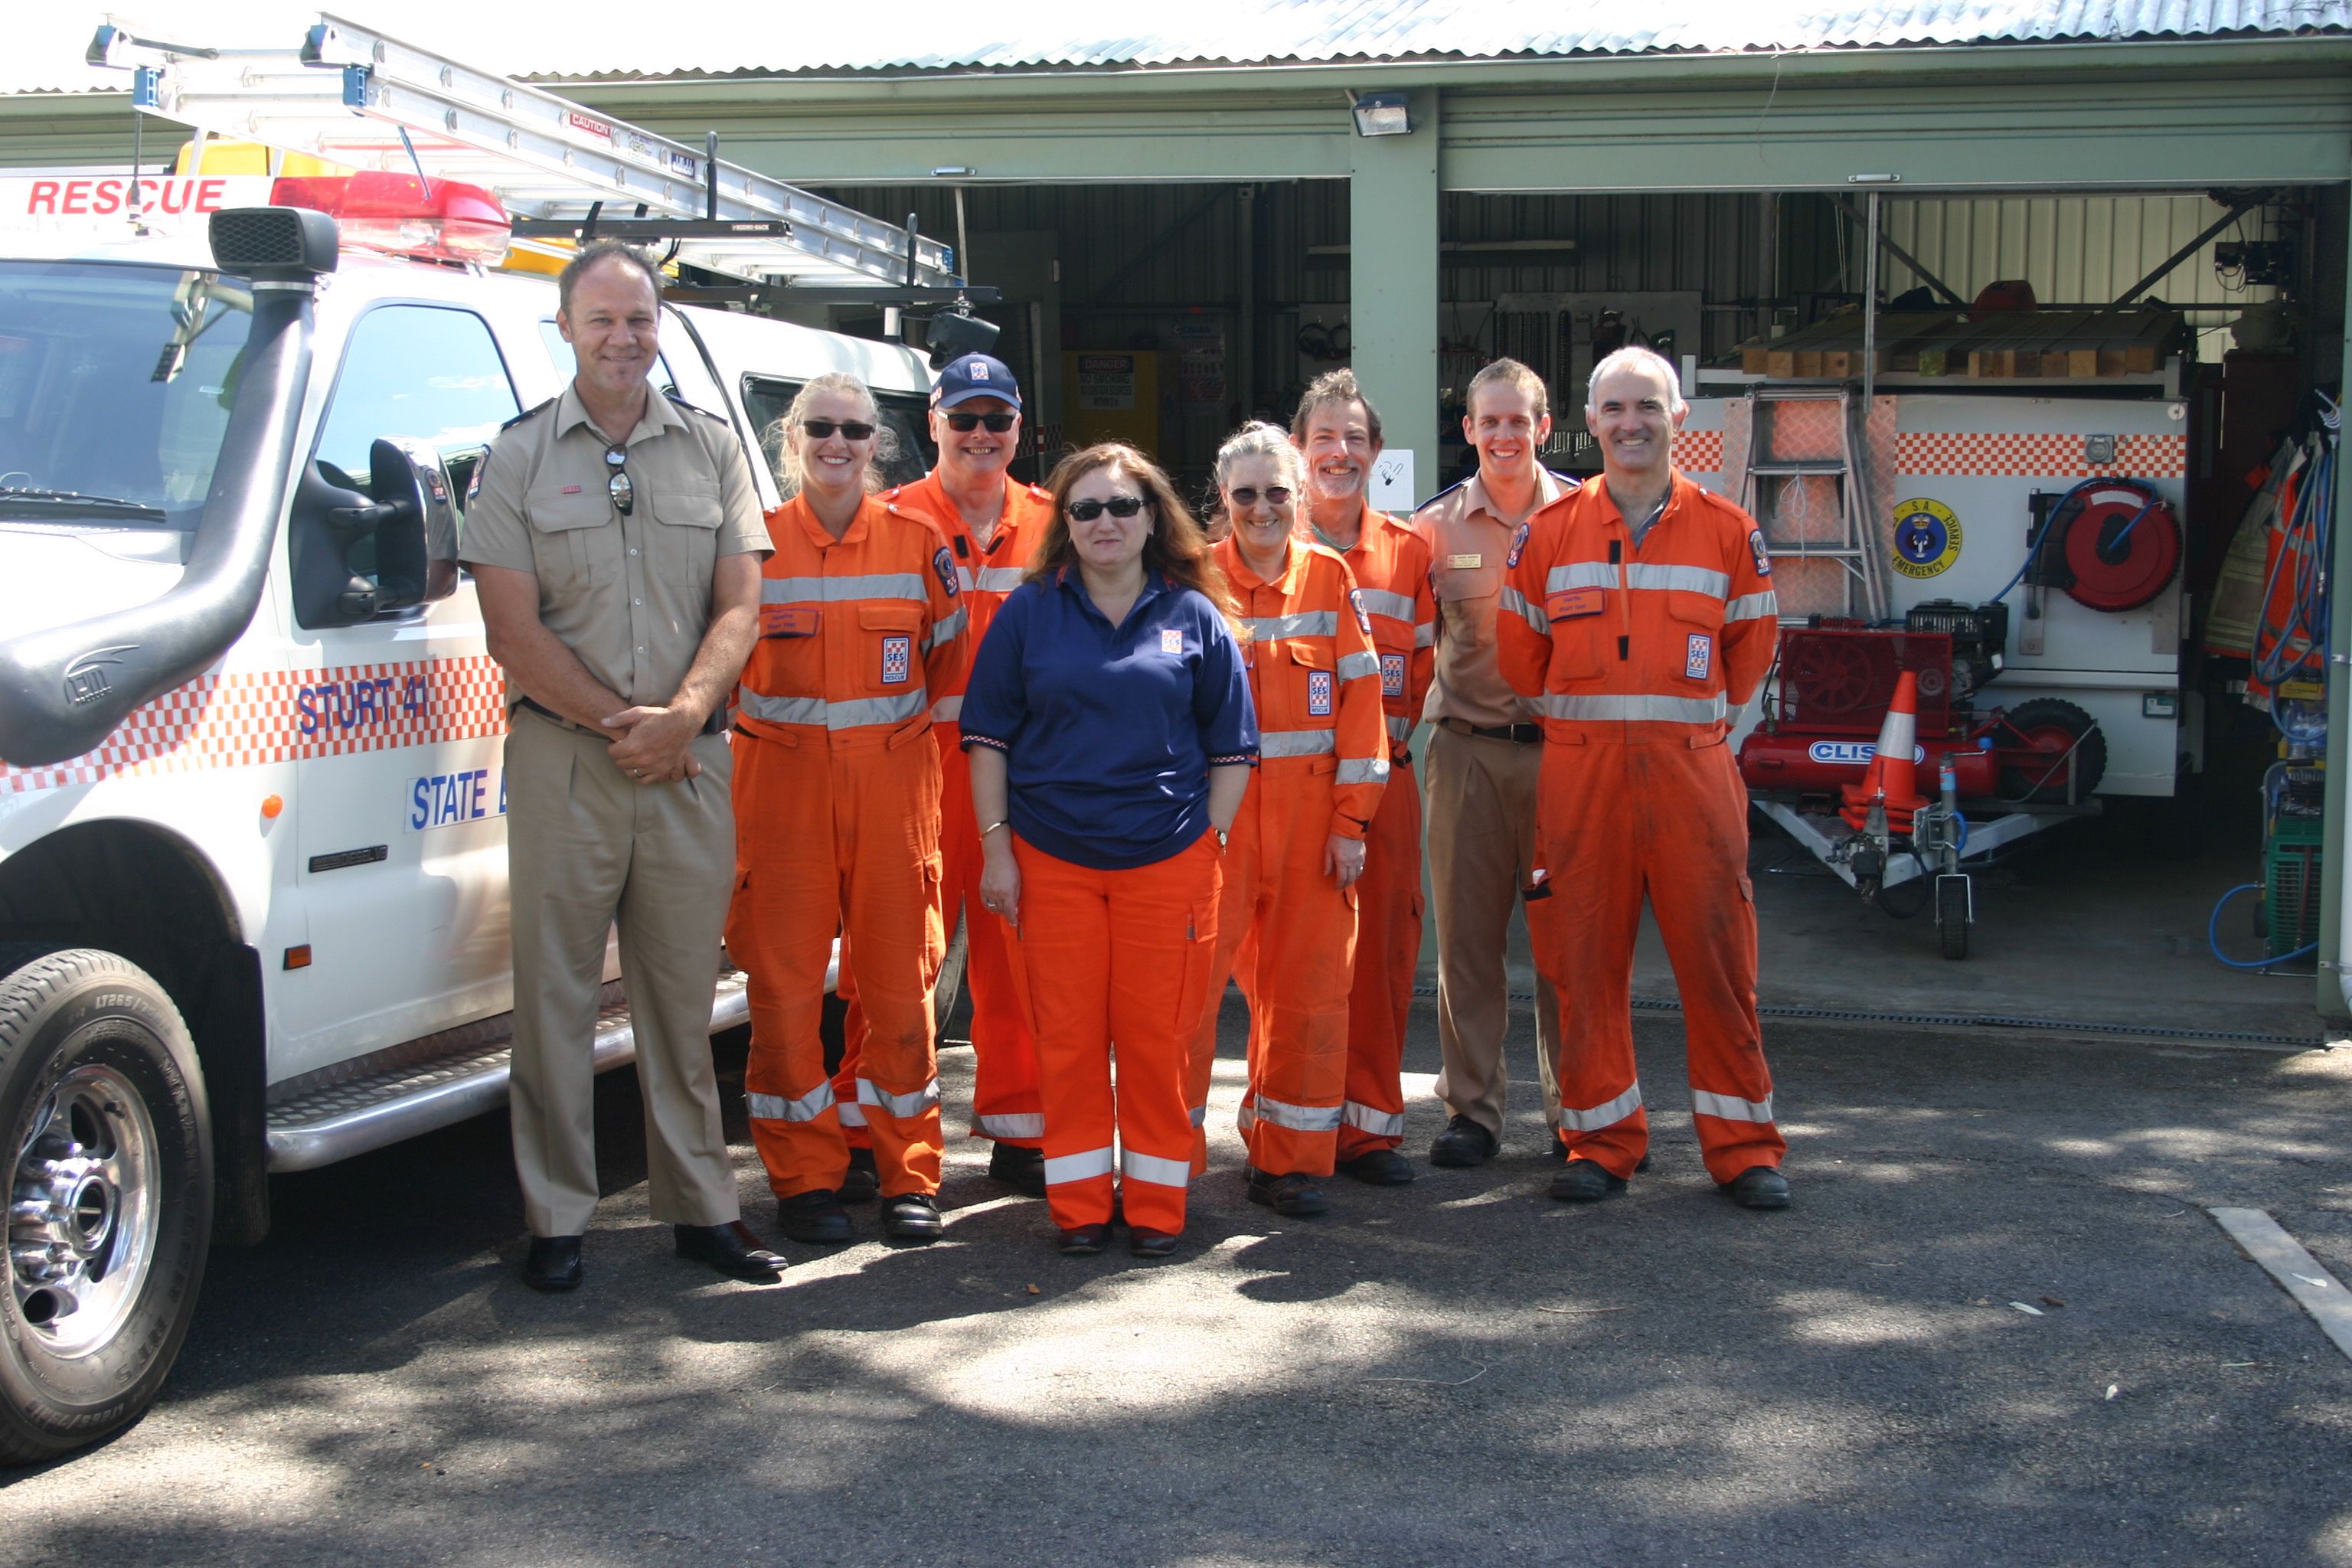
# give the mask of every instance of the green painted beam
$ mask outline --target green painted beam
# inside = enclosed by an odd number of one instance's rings
[[[1423,89],[1411,94],[1411,134],[1374,138],[1349,137],[1351,157],[1349,322],[1352,365],[1368,395],[1381,410],[1388,449],[1413,453],[1416,499],[1435,493],[1437,479],[1439,241],[1441,115],[1438,91]]]
[[[2323,816],[2322,882],[2315,1006],[2321,1015],[2335,1021],[2352,1017],[2342,986],[2345,936],[2341,921],[2346,857],[2352,835],[2347,833],[2347,803],[2352,803],[2352,669],[2331,654],[2326,672],[2328,731]],[[2339,456],[2334,500],[2336,523],[2330,574],[2330,619],[2333,628],[2352,628],[2352,528],[2344,524],[2352,515],[2352,474],[2347,474]],[[2352,330],[2346,332],[2339,388],[2352,387]],[[2345,321],[2352,329],[2352,258],[2346,258]],[[2340,629],[2330,639],[2339,650],[2347,639]]]

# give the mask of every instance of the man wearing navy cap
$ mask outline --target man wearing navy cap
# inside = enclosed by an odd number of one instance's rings
[[[1018,383],[1009,366],[989,354],[961,355],[942,369],[934,389],[929,425],[940,458],[931,474],[883,498],[895,511],[924,519],[949,542],[969,623],[970,647],[978,649],[999,606],[1018,584],[1054,508],[1047,491],[1010,479],[1007,468],[1019,451],[1023,406]],[[1043,1116],[1035,1051],[1027,1018],[1013,992],[1006,926],[979,903],[982,856],[959,721],[966,689],[961,672],[953,685],[933,694],[934,735],[942,758],[942,910],[950,931],[961,910],[967,932],[967,977],[973,1001],[971,1037],[977,1060],[971,1135],[992,1140],[990,1175],[1033,1194],[1043,1195]]]

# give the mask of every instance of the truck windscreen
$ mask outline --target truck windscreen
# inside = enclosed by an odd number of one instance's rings
[[[194,528],[205,502],[232,405],[250,321],[250,296],[242,281],[201,271],[136,265],[0,260],[0,520],[35,520],[66,525]]]

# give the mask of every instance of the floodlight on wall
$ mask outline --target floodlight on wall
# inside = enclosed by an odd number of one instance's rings
[[[1351,110],[1357,134],[1366,138],[1410,134],[1412,129],[1409,114],[1409,95],[1402,91],[1384,91],[1351,95]]]

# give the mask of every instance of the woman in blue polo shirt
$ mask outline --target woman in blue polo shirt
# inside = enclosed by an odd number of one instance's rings
[[[972,665],[961,721],[983,848],[982,902],[1013,926],[1040,1061],[1047,1198],[1065,1254],[1098,1254],[1108,1243],[1114,1202],[1114,1132],[1124,1214],[1136,1256],[1167,1257],[1182,1228],[1200,1109],[1186,1105],[1187,1057],[1207,995],[1220,889],[1219,856],[1259,749],[1244,666],[1227,621],[1233,602],[1202,533],[1162,472],[1131,447],[1106,443],[1066,458],[1048,480],[1055,508],[1024,584],[1004,601]]]

